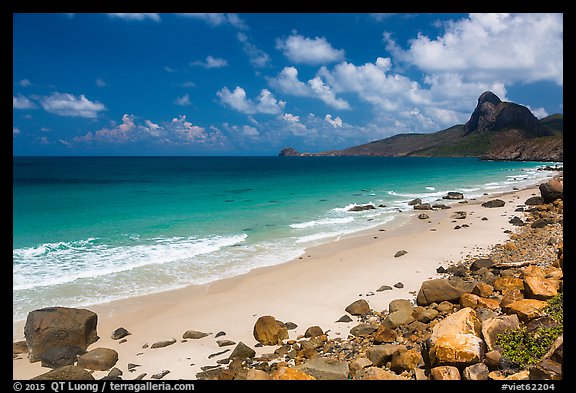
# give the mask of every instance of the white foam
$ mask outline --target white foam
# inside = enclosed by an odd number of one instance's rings
[[[456,190],[464,193],[467,192],[473,192],[480,191],[480,188],[476,187],[471,187],[467,188],[459,188]]]
[[[351,203],[342,208],[335,208],[330,211],[335,212],[346,212],[350,210],[350,209],[357,206],[360,206],[354,203]]]
[[[319,244],[328,239],[339,239],[340,237],[388,223],[394,220],[396,211],[392,210],[386,210],[383,209],[379,210],[369,210],[368,212],[363,218],[372,219],[371,221],[355,222],[353,225],[347,226],[343,229],[335,231],[329,231],[316,233],[296,238],[295,242],[296,244],[307,243],[312,243]]]
[[[290,227],[294,229],[303,229],[322,225],[326,225],[343,224],[353,222],[355,218],[348,216],[350,217],[333,218],[329,218],[311,221],[300,223],[295,224],[291,224]]]
[[[387,191],[389,195],[402,197],[409,198],[419,198],[423,199],[426,198],[431,199],[440,197],[446,195],[448,191],[442,191],[423,193],[399,193],[395,191],[391,190]]]
[[[68,242],[61,242],[45,243],[34,247],[22,249],[17,249],[13,251],[13,256],[18,257],[28,258],[32,258],[39,257],[43,255],[47,255],[48,253],[58,251],[65,252],[68,250],[81,250],[89,246],[98,239],[96,238],[83,239],[83,240]]]
[[[150,243],[130,246],[113,246],[105,244],[95,244],[93,239],[89,241],[49,243],[32,248],[13,250],[13,291],[22,290],[68,283],[79,279],[106,276],[149,265],[163,264],[215,252],[225,247],[234,245],[244,242],[248,235],[243,234],[232,236],[217,236],[210,238],[155,238]],[[69,245],[83,243],[85,245],[73,247]]]
[[[297,244],[304,243],[333,238],[337,238],[347,233],[343,231],[335,231],[333,232],[323,232],[298,238],[296,241]]]

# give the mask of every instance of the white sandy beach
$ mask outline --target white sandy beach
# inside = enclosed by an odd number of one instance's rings
[[[537,186],[503,195],[493,194],[464,203],[442,200],[452,209],[436,211],[409,211],[410,221],[398,228],[379,227],[308,250],[301,258],[281,265],[258,269],[245,275],[202,286],[193,286],[178,290],[123,300],[87,308],[99,314],[98,333],[100,340],[90,346],[88,350],[100,347],[112,348],[120,354],[116,367],[124,372],[122,378],[128,380],[146,372],[146,378],[163,370],[171,370],[164,379],[194,379],[201,366],[216,365],[216,361],[228,357],[235,346],[219,347],[215,340],[225,339],[243,343],[255,349],[258,355],[275,351],[275,346],[254,347],[257,343],[252,334],[254,324],[259,316],[270,315],[284,322],[294,322],[299,327],[289,331],[290,339],[297,339],[309,326],[318,325],[331,337],[346,337],[350,329],[357,324],[357,318],[348,323],[335,323],[345,312],[346,306],[360,298],[366,299],[372,308],[379,311],[386,310],[390,301],[399,298],[414,300],[423,281],[441,276],[435,270],[469,256],[480,255],[495,244],[504,242],[510,236],[503,231],[515,228],[507,222],[515,215],[523,215],[513,211],[532,195],[540,195]],[[30,363],[24,354],[13,361],[13,379],[29,379],[50,370],[41,366],[40,362]],[[187,329],[213,333],[205,338],[183,342],[182,335]],[[122,345],[109,337],[117,327],[125,327],[131,334]],[[175,344],[159,349],[141,348],[154,342],[173,338],[177,340]],[[483,201],[496,198],[503,199],[507,204],[500,208],[487,208],[480,206]],[[13,340],[23,340],[23,322],[14,326]],[[375,290],[384,285],[393,286],[400,281],[405,287],[379,292]],[[455,222],[451,216],[457,211],[467,211],[467,218]],[[140,364],[133,373],[128,371],[127,363]],[[231,351],[209,359],[209,355],[226,349]],[[96,371],[93,376],[98,379],[106,375],[105,371]],[[428,221],[416,217],[423,212],[431,216]],[[395,259],[394,254],[401,249],[408,252]],[[214,338],[219,331],[225,331],[225,336]],[[455,225],[470,225],[456,231]]]

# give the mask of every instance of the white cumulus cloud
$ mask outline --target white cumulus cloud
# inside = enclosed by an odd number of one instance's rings
[[[495,80],[513,82],[551,81],[563,85],[563,14],[531,13],[514,14],[504,13],[490,13],[488,14],[470,14],[467,18],[446,23],[443,35],[432,38],[422,34],[410,41],[409,47],[405,50],[399,48],[389,34],[385,32],[384,39],[388,49],[400,59],[415,65],[425,72],[432,73],[450,72],[462,74],[467,80],[484,81]]]
[[[248,99],[244,89],[238,86],[232,91],[231,91],[226,87],[217,92],[217,94],[221,102],[240,112],[247,114],[254,114],[258,113],[269,114],[280,114],[286,102],[277,100],[270,91],[263,88],[258,96],[255,100]]]
[[[207,56],[205,61],[195,61],[191,63],[191,65],[204,67],[204,68],[208,69],[217,68],[222,68],[228,66],[228,63],[226,59],[214,57],[210,55],[208,56]]]
[[[300,121],[300,117],[299,116],[288,113],[284,113],[281,117],[288,122],[298,122]]]
[[[221,144],[224,137],[221,132],[215,131],[210,133],[206,132],[205,128],[194,124],[187,119],[185,115],[180,115],[168,121],[159,122],[159,124],[147,119],[143,121],[136,120],[134,115],[128,114],[123,114],[121,124],[112,123],[109,127],[104,127],[94,132],[89,132],[81,136],[77,136],[70,141],[60,140],[60,142],[69,146],[76,144],[106,144],[119,145],[140,142],[146,142],[158,144],[172,145],[179,144],[192,144],[217,145]]]
[[[298,34],[294,34],[285,39],[277,39],[276,44],[276,48],[282,51],[285,56],[290,60],[296,63],[310,64],[312,65],[329,63],[343,60],[345,55],[344,50],[340,50],[333,48],[331,44],[323,37],[308,38]]]
[[[331,125],[332,127],[337,128],[342,127],[343,123],[341,118],[339,117],[332,119],[332,115],[328,114],[325,117],[325,121]]]
[[[36,108],[36,106],[31,100],[24,96],[19,94],[18,96],[13,96],[13,108],[16,109],[32,109]]]
[[[467,120],[471,111],[476,105],[477,99],[482,92],[491,90],[505,101],[506,91],[505,86],[500,82],[465,81],[461,75],[454,73],[437,74],[425,77],[423,85],[405,76],[391,71],[390,59],[380,57],[375,62],[358,65],[346,62],[342,62],[329,69],[323,66],[318,72],[337,93],[355,93],[361,101],[371,104],[378,119],[390,125],[390,130],[395,127],[403,132],[435,131]]]
[[[55,92],[49,96],[43,97],[40,101],[42,108],[46,111],[61,116],[92,118],[96,118],[99,112],[106,109],[104,105],[98,102],[92,102],[83,95],[77,97],[71,94]]]
[[[185,115],[181,115],[177,118],[173,118],[170,125],[171,131],[173,131],[178,138],[184,141],[189,142],[196,142],[205,139],[204,128],[193,124],[187,120]]]
[[[268,81],[271,86],[278,89],[284,93],[296,96],[309,97],[318,99],[322,101],[333,108],[342,110],[351,108],[347,101],[337,97],[333,89],[318,76],[309,80],[306,84],[298,79],[298,70],[294,67],[285,67],[276,78],[268,78]]]

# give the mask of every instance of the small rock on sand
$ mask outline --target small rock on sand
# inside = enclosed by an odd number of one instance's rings
[[[211,333],[207,333],[199,331],[191,330],[189,330],[185,332],[182,337],[184,339],[198,339],[203,338],[209,335]]]
[[[114,340],[118,340],[132,334],[129,331],[122,327],[121,327],[119,328],[118,328],[112,333],[111,338]]]
[[[151,347],[153,349],[158,348],[162,348],[173,344],[176,343],[176,339],[173,339],[169,340],[159,341],[152,344]]]

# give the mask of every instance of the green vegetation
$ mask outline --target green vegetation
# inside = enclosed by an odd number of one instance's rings
[[[562,325],[563,323],[563,297],[562,292],[549,300],[548,301],[548,307],[544,310],[545,314],[549,316]]]
[[[553,131],[554,135],[558,135],[562,136],[563,134],[563,114],[554,114],[542,119],[541,118],[541,122]]]
[[[473,157],[483,155],[489,151],[493,144],[494,135],[488,134],[471,134],[442,145],[423,149],[417,151],[411,154],[413,155],[436,156],[465,156]]]
[[[524,326],[517,330],[511,331],[498,335],[496,344],[501,347],[501,352],[503,357],[523,368],[527,367],[538,362],[546,353],[559,335],[563,334],[563,297],[561,293],[548,301],[548,306],[543,312],[559,324],[552,327],[540,328],[530,331]]]

